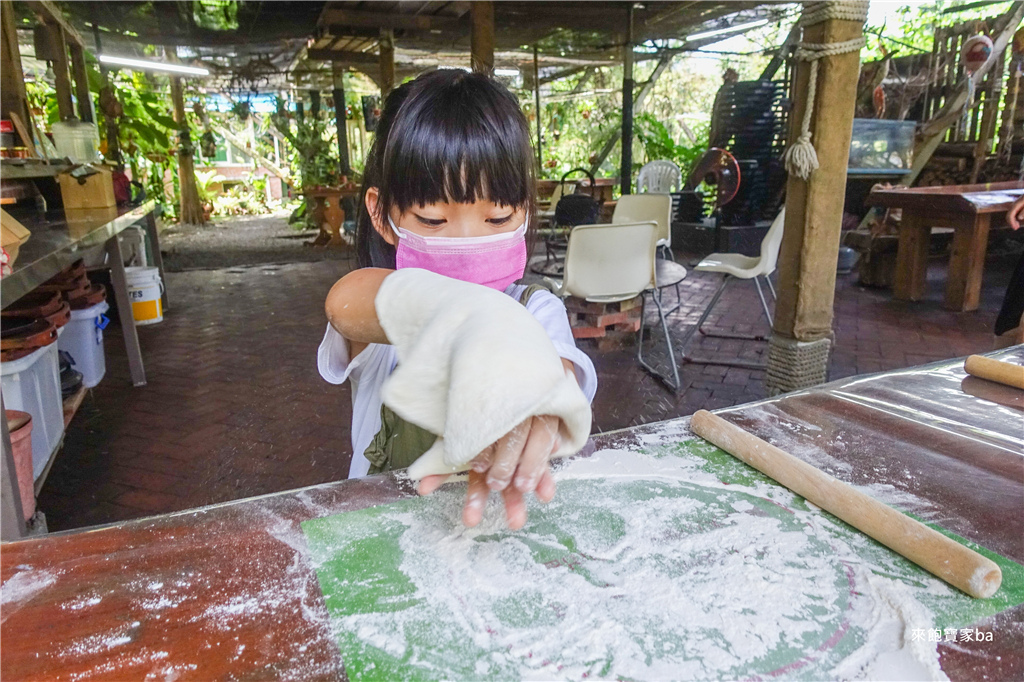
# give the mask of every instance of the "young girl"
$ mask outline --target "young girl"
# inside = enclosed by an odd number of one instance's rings
[[[567,371],[573,372],[588,401],[596,391],[596,374],[590,359],[575,346],[563,302],[542,287],[517,284],[524,274],[527,257],[527,232],[534,214],[535,184],[529,127],[515,97],[495,80],[459,70],[437,70],[401,86],[388,95],[365,168],[363,191],[364,206],[356,233],[359,268],[336,282],[325,304],[329,324],[318,353],[318,369],[325,380],[332,383],[352,382],[353,405],[351,478],[408,466],[429,448],[437,436],[403,421],[382,403],[381,386],[396,367],[396,354],[379,323],[374,302],[382,281],[396,269],[414,267],[496,289],[521,302],[545,330]],[[510,527],[520,528],[527,520],[523,495],[533,491],[541,501],[549,501],[555,492],[547,460],[557,447],[559,418],[546,415],[528,418],[472,461],[463,520],[469,527],[479,523],[489,491],[501,491]],[[420,483],[420,494],[429,494],[446,480],[446,476],[428,476]]]

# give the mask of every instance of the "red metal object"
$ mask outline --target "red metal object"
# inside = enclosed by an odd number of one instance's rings
[[[687,189],[694,189],[703,182],[716,187],[715,210],[725,205],[735,197],[739,189],[741,181],[740,167],[734,156],[725,150],[717,148],[711,148],[704,154],[691,171],[686,185]]]

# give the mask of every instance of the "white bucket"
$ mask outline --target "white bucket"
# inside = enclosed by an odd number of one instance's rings
[[[129,298],[132,306],[132,314],[136,325],[145,325],[157,323],[163,321],[163,314],[161,297],[163,289],[158,267],[125,267]]]
[[[39,477],[64,434],[63,405],[59,374],[58,343],[51,343],[17,360],[0,363],[0,371],[5,409],[19,410],[31,414],[33,426],[31,436],[32,448],[33,478]]]
[[[119,236],[119,241],[122,255],[126,264],[135,267],[145,267],[149,265],[147,258],[145,235],[143,228],[137,226],[133,226],[125,229]]]
[[[87,388],[95,387],[105,375],[105,357],[103,341],[103,332],[109,321],[103,314],[110,308],[105,300],[87,308],[71,311],[71,320],[64,326],[65,332],[58,340],[58,349],[69,353],[74,361],[74,369],[83,374],[83,385]]]

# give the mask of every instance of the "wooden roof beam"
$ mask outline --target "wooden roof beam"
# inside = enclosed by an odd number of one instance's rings
[[[336,62],[354,65],[376,66],[379,62],[379,58],[377,54],[373,52],[354,52],[312,48],[307,50],[306,55],[309,60],[316,61],[325,61]]]
[[[65,41],[84,49],[85,45],[81,36],[73,26],[64,16],[62,12],[55,4],[49,0],[32,0],[26,4],[37,16],[44,24],[58,24],[63,30]]]
[[[465,23],[462,19],[450,16],[434,15],[414,15],[342,9],[325,9],[320,19],[321,25],[328,25],[332,27],[332,34],[335,26],[341,31],[351,28],[379,28],[396,30],[443,30],[464,27]]]

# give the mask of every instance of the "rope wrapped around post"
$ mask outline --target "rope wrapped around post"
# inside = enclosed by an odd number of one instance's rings
[[[799,43],[794,53],[794,59],[809,62],[810,66],[806,105],[799,134],[794,142],[790,144],[784,155],[784,161],[787,171],[805,180],[819,167],[817,154],[812,143],[810,128],[816,95],[819,61],[824,57],[859,51],[865,44],[864,37],[833,43]],[[867,17],[868,0],[834,0],[832,1],[806,3],[800,22],[804,29],[831,19],[857,21],[863,24]]]

